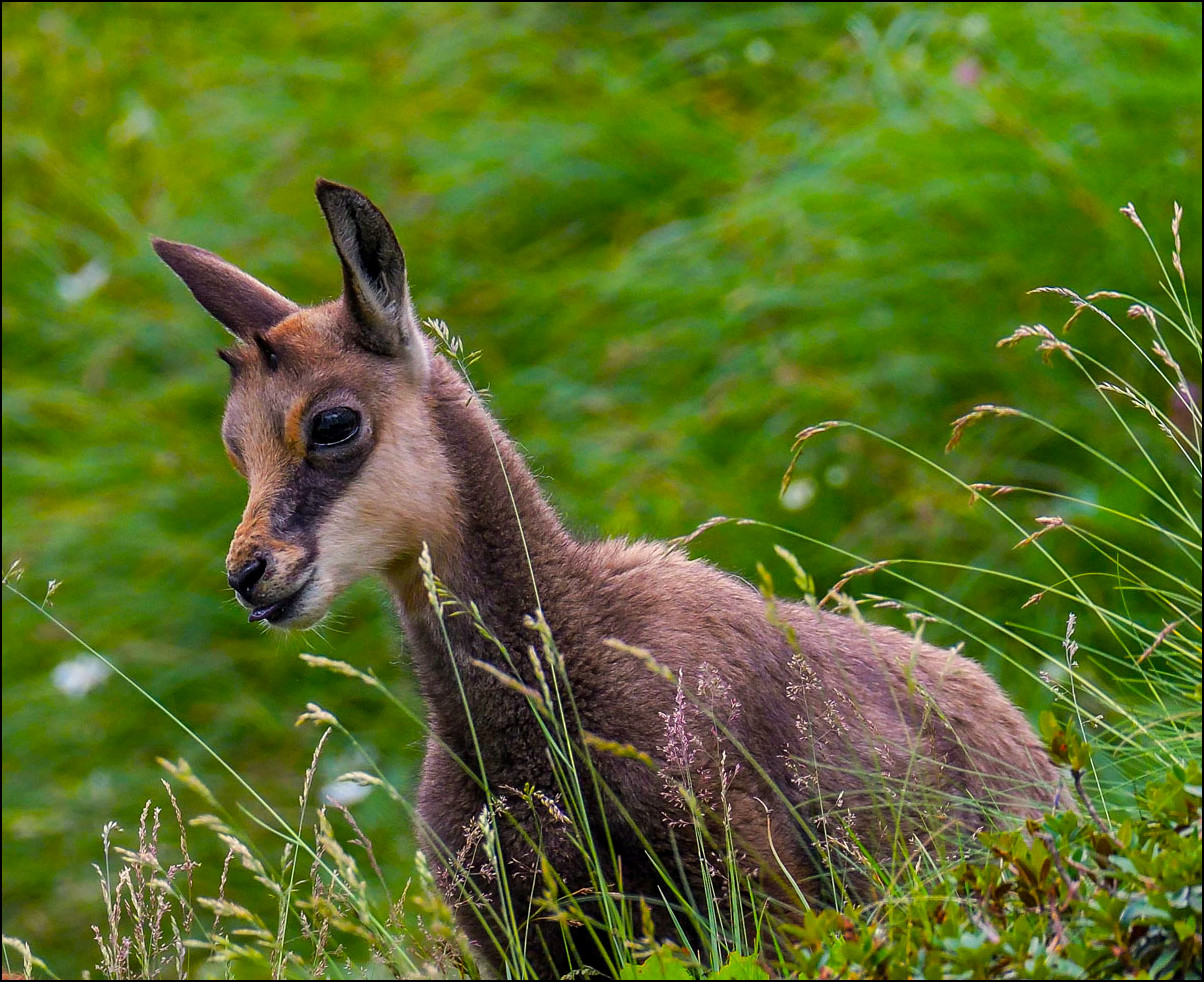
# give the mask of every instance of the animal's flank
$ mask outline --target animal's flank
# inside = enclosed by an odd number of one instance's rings
[[[344,296],[320,307],[300,308],[203,250],[157,241],[158,252],[240,342],[225,358],[235,370],[221,434],[231,459],[249,482],[248,504],[226,559],[229,582],[252,619],[287,628],[317,623],[343,589],[366,574],[382,577],[394,596],[431,723],[418,806],[425,846],[457,904],[464,928],[490,957],[497,957],[489,917],[500,901],[477,853],[481,815],[496,815],[504,873],[515,896],[538,896],[547,859],[568,894],[603,901],[621,880],[624,895],[648,899],[657,931],[690,921],[667,907],[712,890],[712,851],[724,845],[778,914],[873,891],[877,865],[946,844],[1000,815],[1022,815],[1049,804],[1060,777],[1022,716],[977,664],[902,633],[801,604],[767,604],[749,585],[660,542],[580,542],[567,531],[516,448],[451,362],[431,349],[412,312],[404,256],[383,214],[356,191],[321,181],[317,190],[343,272]],[[533,967],[550,971],[567,965],[561,923],[533,906],[523,913]],[[563,929],[586,960],[597,935],[573,925]],[[604,828],[609,853],[591,856],[578,845],[590,832]],[[582,799],[558,817],[566,781],[565,760]],[[442,603],[428,602],[435,576]]]

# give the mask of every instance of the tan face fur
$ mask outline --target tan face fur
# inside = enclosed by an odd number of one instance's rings
[[[320,179],[315,189],[343,272],[343,295],[336,301],[304,309],[218,256],[192,245],[153,238],[153,249],[239,343],[220,354],[232,370],[232,385],[221,430],[228,456],[249,483],[249,500],[226,557],[227,580],[252,620],[288,627],[308,627],[323,618],[338,593],[365,574],[408,571],[426,541],[435,549],[448,544],[456,523],[453,483],[432,422],[430,393],[431,356],[411,304],[404,255],[385,216],[360,191]]]
[[[267,568],[240,604],[257,612],[286,600],[283,608],[264,619],[278,627],[308,627],[323,618],[335,598],[355,580],[416,558],[424,541],[439,541],[452,526],[453,488],[448,466],[433,434],[425,397],[425,375],[414,372],[412,363],[368,353],[347,342],[347,312],[341,301],[300,311],[262,334],[262,343],[243,345],[232,355],[234,379],[221,430],[229,457],[249,483],[248,503],[229,549],[225,567],[232,578],[260,557]],[[358,433],[337,447],[314,446],[312,435],[315,418],[322,412],[347,407],[360,415]]]

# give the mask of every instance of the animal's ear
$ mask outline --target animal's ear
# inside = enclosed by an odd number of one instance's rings
[[[160,258],[178,275],[201,305],[235,336],[245,341],[273,326],[299,309],[297,305],[215,254],[194,246],[151,237],[152,246]]]
[[[418,376],[426,373],[427,355],[409,294],[404,256],[389,222],[376,206],[357,190],[319,178],[316,193],[343,268],[345,302],[355,321],[355,342],[369,351],[407,362]]]

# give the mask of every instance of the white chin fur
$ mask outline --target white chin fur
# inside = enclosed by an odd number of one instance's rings
[[[286,619],[273,623],[268,621],[269,627],[281,630],[303,630],[315,626],[325,617],[327,610],[313,612],[309,611],[299,611],[292,614]]]
[[[311,575],[301,586],[298,596],[285,617],[265,622],[271,628],[282,630],[302,630],[315,626],[326,616],[338,592],[329,590],[319,576]]]
[[[328,613],[333,597],[311,596],[315,592],[311,587],[286,617],[271,625],[276,628],[288,630],[301,630],[312,627],[321,621]]]

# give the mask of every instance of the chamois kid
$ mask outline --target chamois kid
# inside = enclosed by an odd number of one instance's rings
[[[233,376],[221,433],[230,461],[249,483],[249,499],[225,560],[229,583],[252,622],[299,629],[318,623],[342,590],[366,575],[381,576],[393,596],[428,712],[429,734],[417,802],[421,840],[467,934],[489,959],[545,974],[583,961],[613,972],[602,922],[605,905],[645,897],[658,932],[691,927],[690,904],[721,888],[731,859],[777,913],[869,894],[883,868],[1004,815],[1027,815],[1051,804],[1060,778],[1023,716],[975,663],[903,633],[803,604],[768,602],[747,584],[662,543],[579,540],[567,531],[515,447],[453,364],[422,334],[411,302],[403,253],[386,218],[365,196],[321,179],[316,192],[342,266],[343,292],[335,301],[302,308],[210,252],[155,238],[154,249],[238,343],[221,353]],[[544,730],[557,711],[569,736],[554,754]],[[566,802],[566,765],[579,783],[578,806]],[[556,897],[573,899],[573,917],[556,916]],[[506,949],[506,936],[527,938],[525,954]]]

